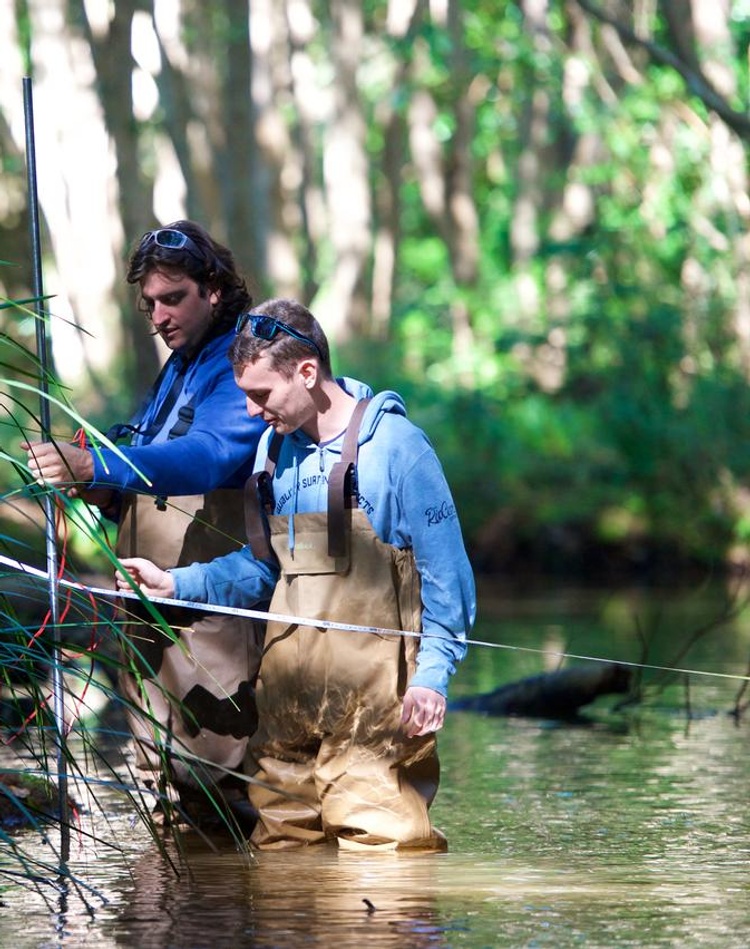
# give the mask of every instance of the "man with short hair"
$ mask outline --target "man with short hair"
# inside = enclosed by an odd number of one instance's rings
[[[141,559],[124,560],[117,584],[126,590],[134,579],[146,595],[247,607],[273,596],[257,690],[259,725],[249,747],[250,801],[260,816],[250,841],[260,849],[280,849],[334,839],[345,849],[445,848],[445,839],[431,824],[427,812],[437,790],[439,773],[435,734],[444,721],[448,680],[465,653],[467,633],[475,617],[475,587],[452,498],[437,456],[424,433],[407,419],[402,399],[392,391],[361,400],[332,377],[327,338],[310,312],[294,301],[273,299],[241,317],[230,353],[237,384],[246,397],[248,414],[271,427],[258,449],[255,484],[266,518],[261,520],[253,503],[247,510],[250,546],[216,560],[164,571]]]
[[[59,442],[25,443],[30,472],[37,480],[60,487],[72,496],[81,495],[118,524],[117,553],[121,556],[145,556],[165,566],[213,557],[241,548],[245,536],[236,514],[242,503],[242,487],[251,472],[258,440],[265,427],[261,419],[249,419],[227,355],[237,318],[252,305],[252,298],[230,251],[194,221],[183,220],[143,234],[131,256],[126,280],[139,288],[140,302],[154,329],[172,353],[135,416],[126,424],[112,427],[109,438],[130,437],[118,453],[102,445],[82,447]],[[241,770],[247,742],[256,725],[253,690],[262,644],[262,629],[246,619],[177,609],[163,610],[171,636],[143,609],[136,609],[125,629],[130,664],[121,677],[121,688],[131,704],[129,718],[136,742],[136,766],[144,784],[160,796],[160,806],[167,811],[176,791],[181,809],[194,819],[214,815],[215,786],[228,797],[239,798],[240,783],[226,773]]]

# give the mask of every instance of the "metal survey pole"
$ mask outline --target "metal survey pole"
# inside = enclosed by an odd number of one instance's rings
[[[65,721],[59,613],[58,564],[53,496],[48,491],[44,497],[47,575],[52,635],[52,666],[51,670],[57,770],[58,808],[61,836],[61,858],[64,864],[68,860],[70,851],[70,823],[69,819],[67,765],[64,749]],[[30,77],[24,77],[23,85],[26,143],[28,196],[33,265],[33,290],[35,299],[37,352],[40,365],[40,403],[41,439],[45,441],[51,438],[50,404],[47,397],[49,393],[49,356],[47,318],[43,304],[42,260],[37,189],[32,83]]]

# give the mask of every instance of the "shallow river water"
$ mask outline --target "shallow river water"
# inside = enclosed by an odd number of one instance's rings
[[[703,591],[681,593],[548,590],[525,593],[483,589],[474,645],[452,684],[454,697],[477,693],[560,665],[562,652],[578,657],[564,662],[584,664],[602,658],[642,664],[642,702],[618,708],[618,695],[598,699],[575,724],[452,711],[439,740],[443,775],[432,818],[449,838],[449,853],[417,855],[340,853],[328,846],[278,855],[244,853],[230,838],[207,841],[194,834],[181,835],[181,852],[168,841],[165,857],[120,792],[100,789],[106,810],[83,813],[69,863],[74,882],[56,883],[53,875],[35,884],[0,876],[0,947],[87,946],[198,949],[224,947],[446,947],[747,947],[750,943],[750,824],[748,810],[750,719],[731,716],[750,657],[750,611],[742,609],[735,618],[699,636],[722,612],[721,596]],[[53,862],[54,834],[46,844],[32,831],[13,839],[28,857]],[[2,867],[22,869],[1,837]],[[666,676],[661,667],[679,667],[679,676]]]

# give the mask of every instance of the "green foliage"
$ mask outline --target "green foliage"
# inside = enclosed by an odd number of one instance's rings
[[[562,57],[527,33],[516,6],[507,5],[491,31],[483,7],[465,13],[465,40],[475,71],[488,77],[487,94],[478,101],[472,150],[475,160],[475,196],[481,231],[480,275],[475,287],[456,287],[445,242],[426,218],[417,188],[407,179],[403,189],[403,229],[392,333],[382,362],[368,345],[365,361],[351,348],[343,355],[367,380],[403,391],[412,417],[428,431],[443,458],[477,564],[502,533],[511,548],[533,554],[538,539],[557,529],[571,530],[590,547],[662,549],[677,561],[723,564],[733,543],[750,535],[741,486],[747,481],[750,432],[746,358],[733,328],[738,270],[742,265],[726,248],[743,227],[732,207],[717,198],[710,140],[700,125],[706,108],[691,99],[696,122],[684,123],[685,83],[673,69],[651,65],[645,82],[620,88],[617,106],[597,97],[592,83],[573,110],[551,96],[549,139],[595,134],[602,144],[597,161],[577,166],[573,174],[595,197],[595,216],[588,228],[563,242],[546,236],[555,208],[540,220],[540,249],[526,270],[541,302],[535,314],[523,313],[509,245],[518,175],[519,124],[531,88],[559,89]],[[450,116],[450,83],[440,36],[426,33],[432,69],[420,77]],[[556,334],[564,365],[561,381],[552,388],[542,387],[530,367]],[[457,359],[451,309],[460,301],[472,316],[472,352]],[[547,277],[554,267],[564,275],[565,316],[554,317]],[[565,25],[557,6],[548,26],[561,40]]]
[[[424,5],[416,9],[410,33],[392,36],[385,5],[368,0],[361,5],[365,38],[356,80],[366,131],[373,199],[385,185],[385,149],[392,146],[382,116],[402,121],[398,248],[391,318],[386,342],[356,341],[342,351],[343,370],[404,393],[413,418],[427,429],[445,462],[478,564],[500,531],[532,559],[539,539],[565,529],[592,546],[637,543],[667,549],[685,560],[723,561],[735,541],[748,539],[750,514],[743,490],[748,474],[747,379],[749,355],[737,328],[745,264],[740,239],[747,227],[740,201],[728,196],[728,172],[715,166],[717,121],[674,69],[650,59],[643,47],[626,44],[616,60],[595,19],[555,0],[539,22],[519,3],[481,1],[459,7],[461,50],[450,25]],[[409,108],[417,91],[430,95],[436,111],[432,132],[442,152],[444,183],[450,182],[458,105],[471,90],[471,194],[479,220],[478,278],[457,285],[446,228],[425,207],[408,141]],[[33,319],[26,313],[4,340],[2,360],[11,437],[7,442],[5,487],[17,489],[18,461],[11,446],[22,430],[39,425],[32,386],[39,366],[27,355]],[[244,36],[244,13],[192,2],[180,20],[190,52],[204,55]],[[330,50],[335,30],[330,6],[319,2],[310,7],[317,26],[303,48],[315,70],[315,92],[330,95],[337,81]],[[728,21],[736,55],[721,60],[735,82],[734,108],[746,101],[748,78],[744,55],[750,35],[743,4],[734,4]],[[530,184],[537,191],[532,224],[535,251],[520,263],[514,245],[519,200]],[[561,237],[557,224],[568,189],[580,187],[591,200],[590,217]],[[156,179],[157,140],[167,117],[158,112],[140,128],[141,171]],[[324,238],[315,249],[314,272],[304,275],[311,285],[324,284],[333,267],[333,245]],[[658,6],[642,27],[664,49],[671,48],[666,22]],[[311,130],[315,177],[324,162],[325,118]],[[54,422],[68,427],[73,416],[65,393],[52,389]],[[292,93],[285,87],[277,105],[293,134],[299,122]],[[98,543],[82,528],[71,543],[99,563]],[[467,314],[469,332],[456,331]]]

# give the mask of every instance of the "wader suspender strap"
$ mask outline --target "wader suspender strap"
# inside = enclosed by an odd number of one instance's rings
[[[357,443],[361,420],[370,398],[358,402],[345,432],[341,461],[333,465],[328,486],[328,538],[329,556],[336,557],[345,555],[346,528],[344,510],[353,506],[357,494],[356,475]],[[266,516],[273,513],[273,494],[272,481],[283,437],[275,433],[271,438],[265,469],[250,476],[245,484],[245,522],[248,543],[255,559],[267,560],[273,558]]]
[[[156,416],[151,422],[146,430],[140,433],[144,440],[144,444],[148,444],[161,429],[173,408],[184,386],[187,365],[183,363],[178,369],[168,391],[165,396]]]
[[[147,410],[157,393],[170,365],[166,362],[162,367],[156,379],[149,389],[137,410],[127,423],[117,423],[111,426],[106,433],[107,437],[112,441],[117,441],[127,435],[131,436],[140,433],[140,424]]]
[[[357,403],[345,433],[342,449],[341,460],[334,465],[329,476],[328,489],[328,553],[330,557],[343,557],[346,552],[346,531],[345,510],[356,506],[357,490],[356,465],[358,449],[358,437],[361,420],[370,399],[363,399]]]
[[[195,408],[191,401],[178,409],[178,419],[168,433],[168,440],[183,436],[188,432],[194,420],[195,412]]]
[[[247,540],[254,558],[260,560],[267,560],[275,558],[270,543],[267,516],[273,513],[273,496],[272,479],[275,469],[283,437],[275,432],[270,441],[266,463],[264,470],[252,474],[246,481],[244,492],[244,509]]]
[[[195,409],[191,402],[179,408],[178,413],[178,419],[168,433],[167,440],[173,440],[174,438],[184,436],[189,430],[193,422],[195,413]],[[155,498],[155,505],[158,511],[166,511],[167,495],[160,495]],[[175,398],[180,394],[177,391]]]

